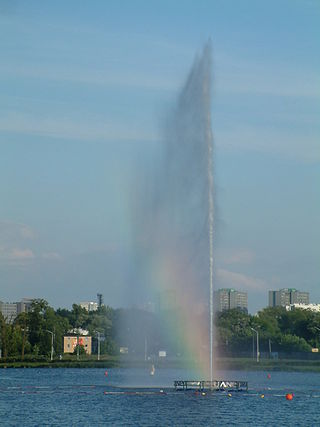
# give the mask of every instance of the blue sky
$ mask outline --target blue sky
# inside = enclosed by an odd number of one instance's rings
[[[253,312],[267,304],[267,290],[291,287],[309,291],[312,302],[320,302],[320,168],[320,76],[320,2],[311,0],[251,1],[108,1],[82,2],[1,0],[0,5],[0,198],[0,300],[11,301],[26,297],[43,297],[55,306],[69,306],[74,302],[94,299],[97,292],[102,292],[107,303],[116,306],[128,303],[126,296],[134,267],[130,258],[130,202],[137,173],[156,158],[163,120],[184,82],[195,56],[210,36],[213,46],[213,83],[212,118],[215,143],[216,221],[216,285],[248,290],[249,310]]]

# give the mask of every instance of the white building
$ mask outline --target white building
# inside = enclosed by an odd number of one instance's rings
[[[87,336],[89,335],[89,331],[81,328],[74,328],[70,330],[69,329],[68,333],[76,335]]]
[[[295,304],[286,305],[286,310],[289,311],[296,309],[300,309],[309,310],[315,312],[320,312],[320,304],[311,304],[293,303]]]
[[[94,302],[84,301],[86,302],[80,302],[79,305],[83,308],[85,308],[88,312],[92,311],[96,311],[98,308],[98,303]]]

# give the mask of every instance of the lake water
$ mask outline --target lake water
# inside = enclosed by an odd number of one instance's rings
[[[132,426],[212,426],[229,425],[244,426],[248,425],[261,426],[320,426],[320,375],[312,373],[298,373],[270,372],[271,378],[267,377],[267,372],[252,372],[230,371],[217,373],[216,378],[235,380],[244,380],[249,382],[249,392],[227,393],[221,392],[203,395],[192,392],[159,392],[163,387],[171,387],[175,379],[193,379],[192,373],[184,370],[162,369],[156,370],[154,377],[145,369],[108,369],[108,376],[105,369],[0,369],[0,424],[6,426]],[[125,386],[140,386],[153,387],[154,393],[147,394],[143,393],[105,394],[110,389],[110,385]],[[285,394],[292,391],[294,395],[293,401],[286,401]]]

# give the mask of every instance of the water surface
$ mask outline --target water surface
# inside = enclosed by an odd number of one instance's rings
[[[216,393],[203,395],[192,392],[175,392],[164,388],[171,387],[174,379],[193,379],[192,372],[170,369],[158,369],[153,377],[146,369],[108,369],[106,374],[106,369],[1,369],[0,374],[0,408],[1,424],[8,426],[73,426],[101,426],[105,425],[122,426],[206,426],[225,425],[286,426],[297,425],[312,426],[319,425],[320,405],[320,374],[272,372],[269,379],[266,372],[244,372],[238,371],[218,372],[216,378],[233,380],[241,379],[249,381],[249,391],[236,393]],[[129,393],[104,394],[113,389],[111,385],[123,387],[153,387],[147,393],[135,394],[134,389]],[[294,395],[293,401],[286,401],[285,394],[292,391]]]

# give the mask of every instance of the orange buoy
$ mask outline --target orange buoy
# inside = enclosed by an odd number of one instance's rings
[[[287,393],[285,397],[286,397],[286,400],[292,400],[293,398],[293,394],[291,393]]]

